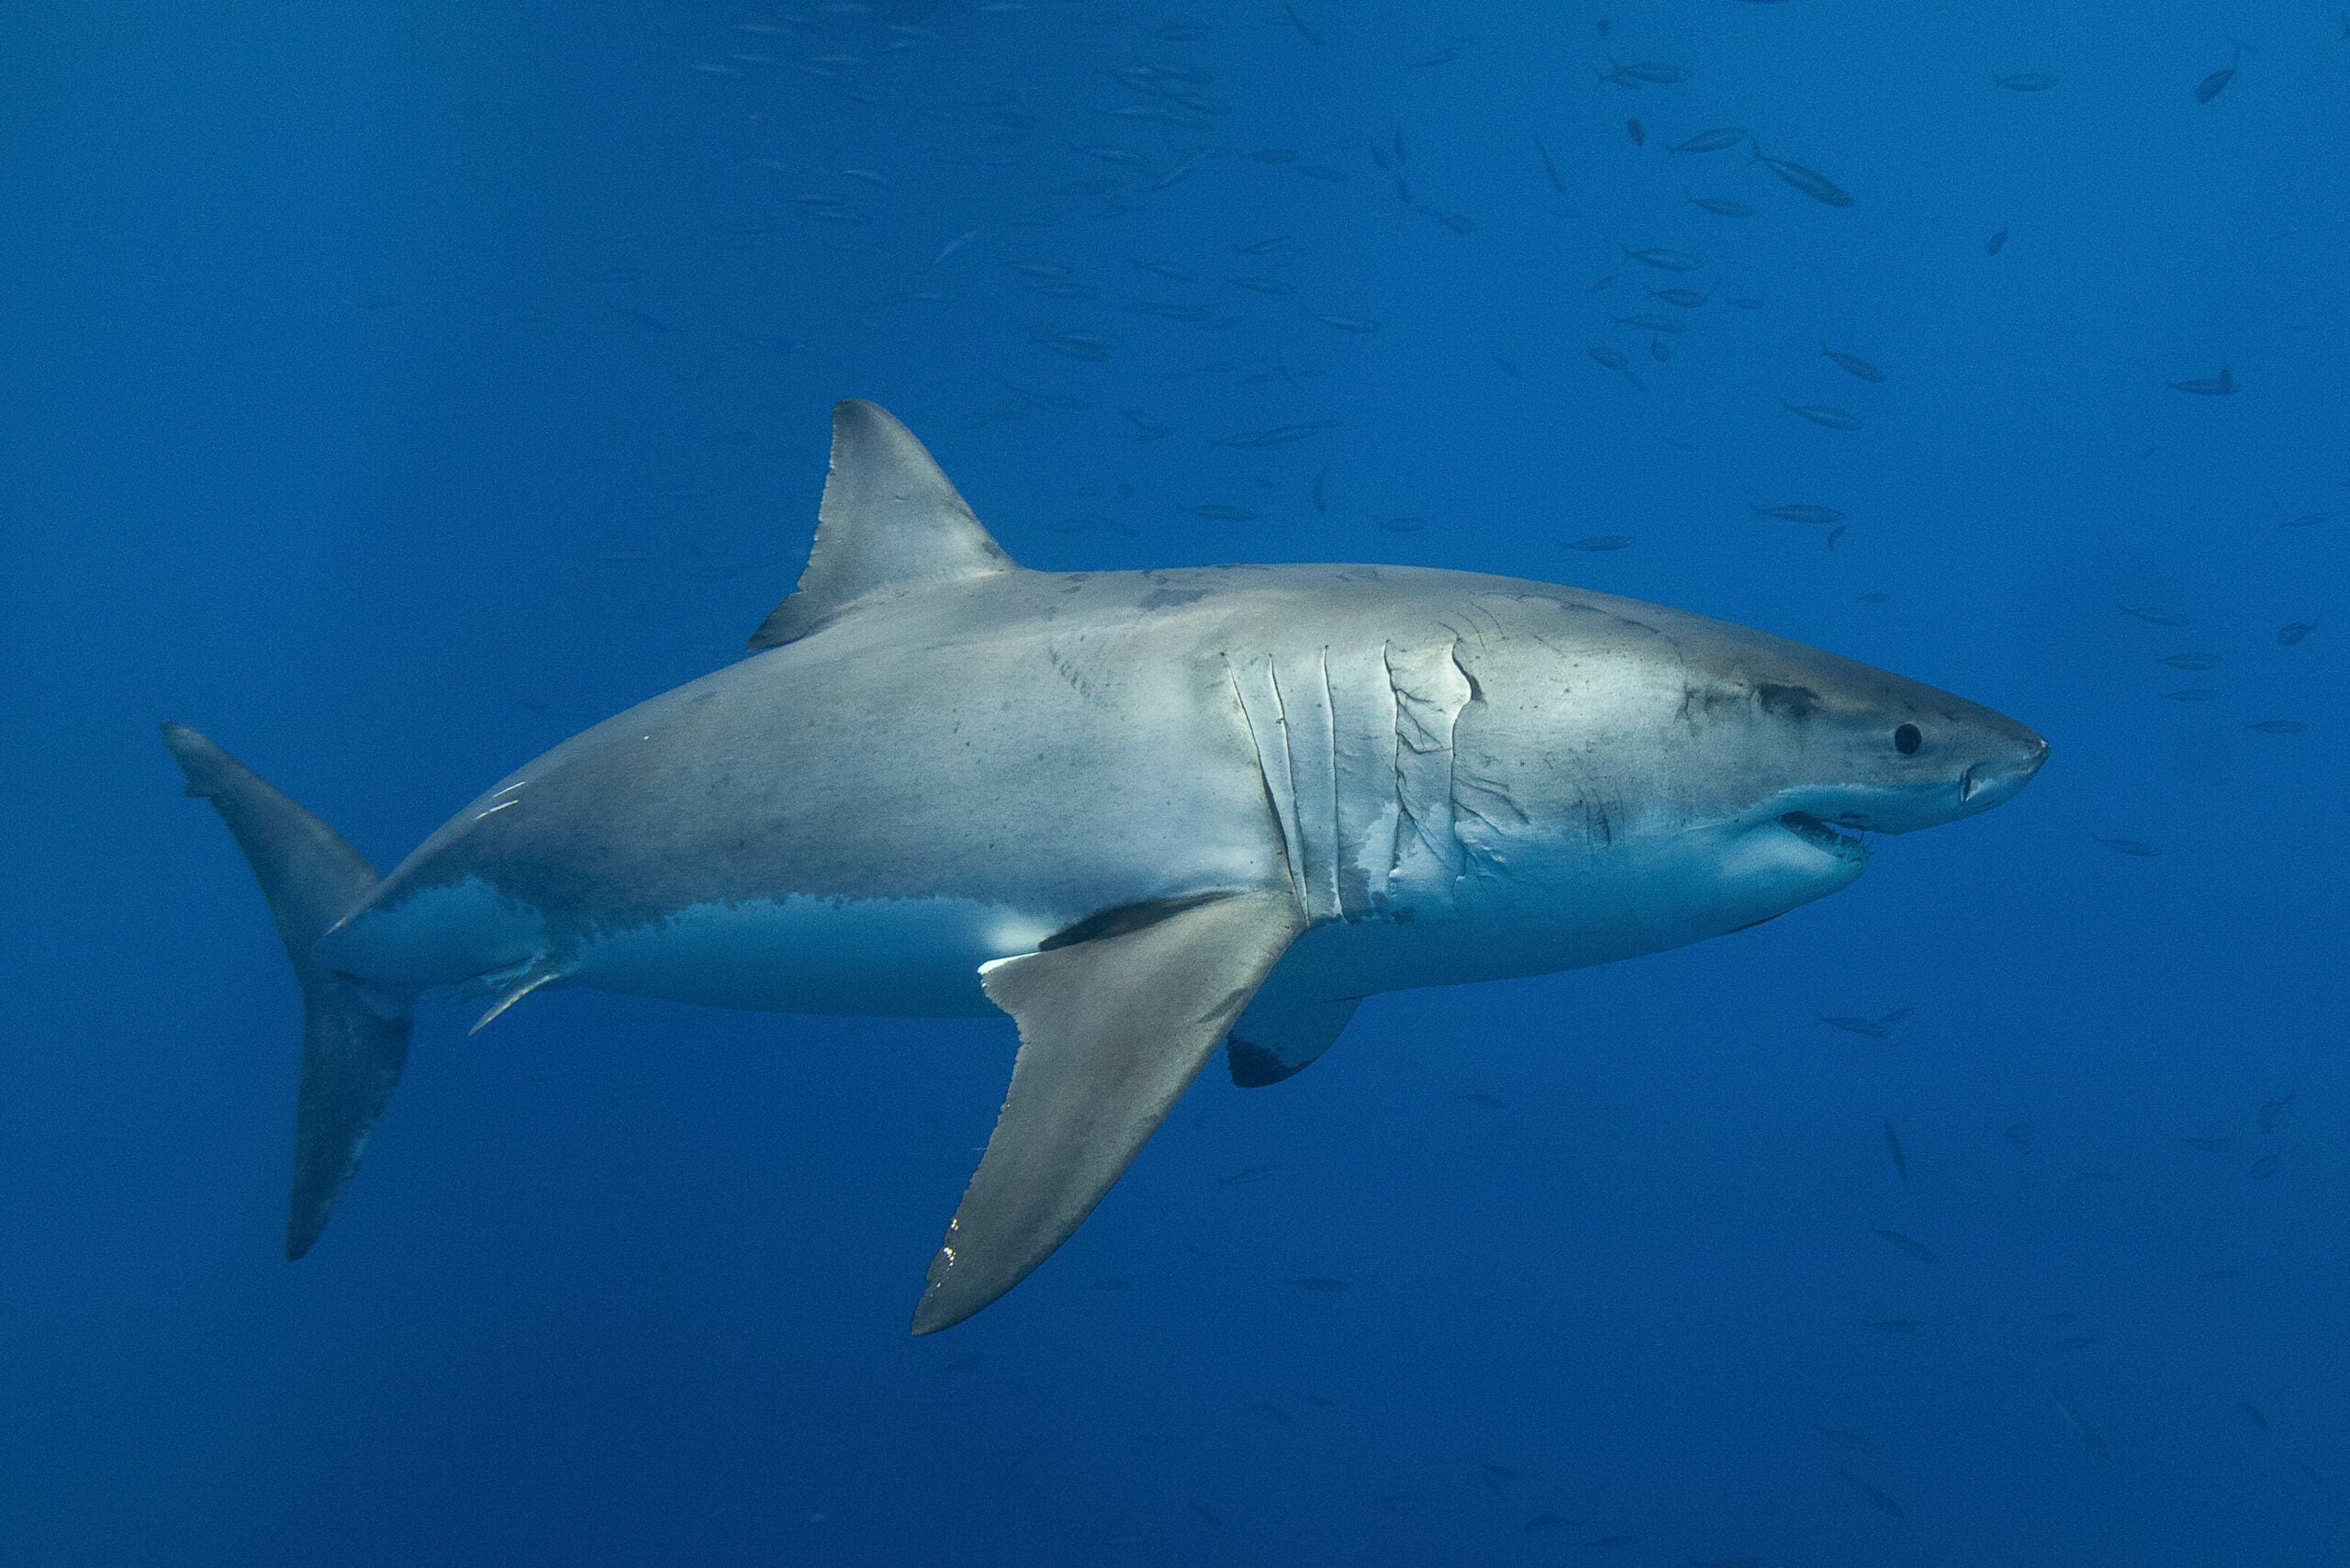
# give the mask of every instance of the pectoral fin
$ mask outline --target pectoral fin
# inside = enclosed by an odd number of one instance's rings
[[[933,1262],[912,1323],[917,1336],[954,1326],[1012,1289],[1072,1233],[1129,1164],[1230,1028],[1304,922],[1294,892],[1286,886],[1183,907],[1141,928],[991,963],[981,971],[985,992],[1018,1022],[1021,1043],[1005,1103],[979,1167]]]

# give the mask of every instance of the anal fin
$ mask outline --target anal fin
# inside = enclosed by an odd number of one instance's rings
[[[1011,1290],[1073,1232],[1128,1165],[1226,1034],[1304,923],[1294,890],[1285,886],[1182,907],[1141,928],[991,963],[981,970],[986,994],[1017,1020],[1021,1040],[1008,1094],[986,1151],[931,1267],[911,1326],[917,1336],[954,1326]]]

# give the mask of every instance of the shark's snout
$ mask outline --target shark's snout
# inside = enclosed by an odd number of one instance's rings
[[[2022,725],[2012,725],[2014,734],[2000,736],[2000,744],[1987,756],[1965,767],[1959,783],[1960,804],[1966,813],[1986,811],[2006,801],[2020,791],[2046,761],[2050,748],[2045,739]]]

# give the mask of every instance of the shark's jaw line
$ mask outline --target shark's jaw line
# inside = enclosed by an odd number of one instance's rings
[[[1783,812],[1775,820],[1776,825],[1815,848],[1843,861],[1865,866],[1870,857],[1870,846],[1863,830],[1845,827],[1801,811]]]

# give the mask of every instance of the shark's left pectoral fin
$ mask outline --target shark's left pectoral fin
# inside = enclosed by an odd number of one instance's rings
[[[986,993],[1018,1022],[1021,1043],[1006,1101],[981,1161],[930,1268],[911,1327],[917,1336],[954,1326],[1012,1289],[1074,1231],[1127,1166],[1228,1031],[1304,922],[1295,893],[1287,886],[1186,905],[1137,929],[998,961],[981,970]]]

